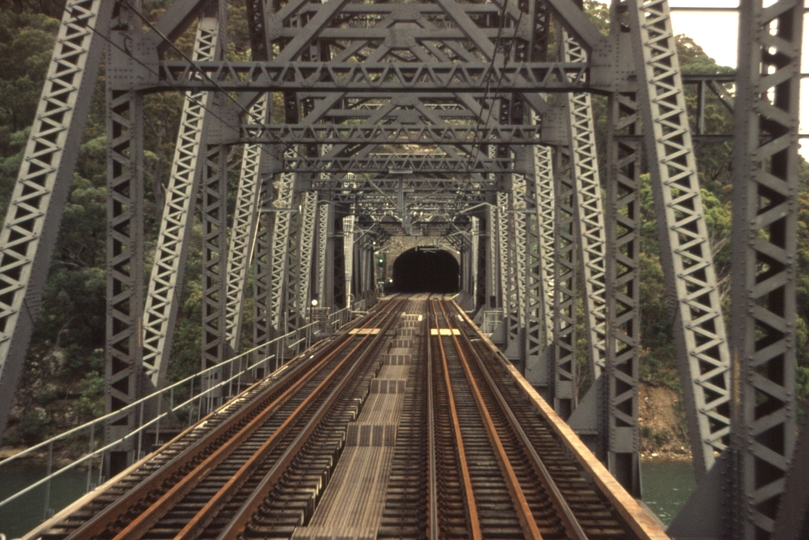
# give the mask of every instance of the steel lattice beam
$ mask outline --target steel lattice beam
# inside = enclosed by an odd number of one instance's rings
[[[107,163],[109,173],[107,179],[107,307],[105,365],[105,377],[108,390],[105,394],[105,412],[110,413],[119,410],[138,398],[142,366],[142,353],[140,329],[144,297],[143,272],[144,241],[143,206],[143,138],[142,123],[137,120],[142,116],[143,99],[138,94],[127,91],[116,91],[108,84],[106,89],[107,111]],[[130,38],[129,32],[118,31],[112,34],[106,57],[111,59],[107,80],[115,78],[116,69],[128,70],[131,60],[118,52],[117,46]],[[132,439],[114,446],[104,466],[107,475],[115,474],[132,461],[134,445]],[[105,423],[105,443],[114,443],[130,433],[137,424],[137,418],[131,413]],[[121,8],[115,15],[126,20],[131,14]]]
[[[259,145],[248,144],[244,148],[228,253],[227,276],[227,308],[226,333],[229,346],[236,353],[239,349],[244,298],[250,262],[254,247],[253,243],[258,215],[261,185],[262,160],[266,160],[266,154]],[[265,94],[251,109],[250,113],[255,119],[264,120],[268,111],[268,101]]]
[[[629,0],[629,17],[639,81],[639,102],[642,106],[645,135],[657,215],[662,261],[671,298],[676,300],[673,310],[674,330],[692,448],[698,479],[714,464],[714,451],[723,451],[729,434],[730,359],[716,278],[703,207],[685,100],[667,0]]]
[[[145,373],[156,387],[162,386],[165,379],[182,287],[184,274],[183,270],[188,251],[194,207],[205,157],[200,155],[200,149],[205,147],[205,135],[209,120],[208,110],[212,103],[212,95],[205,92],[186,93],[183,110],[161,222],[143,318],[143,362]],[[220,22],[214,17],[207,17],[200,20],[197,30],[194,52],[194,60],[206,60],[218,57]]]
[[[796,352],[796,308],[799,159],[797,138],[804,3],[799,0],[781,0],[766,4],[761,0],[741,2],[740,35],[747,38],[740,48],[736,104],[737,109],[733,169],[733,225],[732,250],[734,269],[732,280],[732,357],[739,372],[734,375],[734,394],[739,400],[734,404],[733,447],[738,460],[735,478],[736,513],[732,521],[736,526],[733,537],[745,539],[765,538],[773,531],[776,512],[784,489],[796,436],[795,362]]]
[[[283,164],[279,163],[276,169],[288,172],[348,173],[387,173],[391,171],[410,171],[422,173],[457,173],[461,171],[465,174],[505,172],[513,171],[515,166],[511,158],[462,157],[384,154],[344,157],[334,156],[315,158],[297,156],[293,159],[285,160]]]
[[[374,92],[385,91],[412,92],[480,92],[487,84],[495,85],[503,92],[563,92],[587,89],[588,65],[579,63],[514,63],[505,67],[492,65],[488,62],[444,63],[411,62],[407,64],[335,62],[243,62],[215,61],[195,62],[193,66],[184,61],[165,61],[158,64],[157,76],[146,70],[131,89],[145,92],[166,90],[267,92],[272,91],[299,92],[328,91]]]
[[[284,307],[285,293],[284,289],[287,285],[287,252],[291,231],[292,214],[295,210],[292,206],[294,195],[295,173],[281,173],[277,182],[277,197],[273,203],[272,211],[276,214],[272,231],[271,250],[270,254],[272,262],[270,266],[271,278],[269,307],[271,326],[275,331],[280,331],[284,322]],[[285,158],[292,158],[296,152],[294,148],[289,148],[285,154]]]
[[[596,151],[595,130],[590,95],[586,93],[568,93],[565,105],[569,123],[569,138],[571,166],[575,184],[578,244],[580,249],[581,277],[584,287],[583,306],[588,337],[588,356],[592,379],[597,380],[604,366],[605,312],[605,237],[600,178]],[[567,32],[563,32],[562,41],[565,60],[569,62],[587,62],[587,53]]]
[[[21,169],[11,196],[0,238],[0,385],[0,435],[4,431],[14,393],[21,372],[34,324],[40,308],[40,301],[70,186],[103,49],[103,41],[94,35],[94,28],[107,29],[113,6],[99,0],[73,1],[71,10],[66,10],[61,23],[35,118],[23,156]]]
[[[387,124],[383,125],[365,124],[361,125],[345,124],[285,125],[270,125],[243,124],[241,128],[240,142],[259,143],[277,143],[282,141],[286,144],[356,144],[379,145],[437,145],[441,144],[466,145],[484,140],[495,140],[507,144],[540,144],[541,140],[541,127],[531,125],[501,125],[483,128],[476,126],[454,127],[402,124]]]
[[[569,383],[575,381],[576,321],[576,280],[577,254],[575,212],[575,183],[571,175],[570,161],[562,149],[557,149],[554,166],[555,218],[554,253],[553,259],[554,277],[553,317],[554,321],[552,348],[554,363],[552,392],[554,409],[560,413],[564,413],[571,399],[575,399],[575,386]]]

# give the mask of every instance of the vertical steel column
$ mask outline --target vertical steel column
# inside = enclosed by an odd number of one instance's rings
[[[473,312],[477,306],[478,282],[478,265],[480,246],[480,220],[475,217],[471,217],[470,244],[470,254],[469,258],[470,270],[471,287],[469,291],[472,297],[471,304]]]
[[[640,200],[640,143],[635,137],[640,133],[639,114],[634,93],[622,93],[610,95],[607,197],[607,284],[607,300],[606,373],[601,382],[608,413],[606,417],[608,468],[627,490],[636,496],[640,494],[640,478],[638,418],[638,393],[640,334],[639,305]]]
[[[167,371],[167,362],[171,351],[176,315],[182,290],[185,261],[188,251],[193,218],[193,206],[196,200],[204,156],[200,150],[205,148],[204,141],[208,115],[207,110],[211,105],[212,95],[206,92],[186,92],[181,121],[161,223],[143,319],[143,362],[145,373],[156,387],[162,387]],[[216,17],[204,17],[198,23],[193,59],[197,61],[213,60],[217,58],[220,25]]]
[[[638,416],[638,390],[640,337],[639,304],[639,241],[641,152],[638,137],[641,133],[640,116],[636,100],[637,82],[631,77],[618,77],[616,81],[622,93],[611,94],[608,105],[607,204],[605,265],[606,279],[606,323],[604,372],[582,401],[583,423],[596,434],[596,451],[620,483],[633,495],[640,496],[640,479]],[[627,5],[616,1],[611,10],[611,38],[615,59],[623,64],[614,68],[621,73],[630,73],[633,69]]]
[[[350,215],[342,218],[343,228],[343,238],[344,274],[346,302],[347,307],[351,307],[353,300],[353,290],[352,285],[353,279],[354,255],[354,231],[355,215]]]
[[[301,195],[293,188],[293,192],[290,205],[286,253],[286,270],[283,306],[283,333],[287,333],[299,327],[299,318],[302,308],[299,304],[301,283],[300,279],[301,263],[300,255],[301,245],[301,227],[302,220]]]
[[[132,69],[134,61],[116,48],[131,38],[130,31],[117,31],[110,34],[111,42],[107,48],[107,228],[107,307],[105,361],[106,390],[105,395],[105,413],[112,413],[138,398],[142,372],[142,349],[140,325],[144,295],[143,268],[144,242],[143,219],[143,111],[142,96],[136,92],[112,88],[119,72]],[[134,440],[130,439],[114,447],[108,454],[103,467],[108,478],[117,473],[134,461]],[[105,443],[110,444],[131,433],[136,428],[138,420],[134,410],[105,423]],[[124,21],[134,16],[121,5],[113,16]],[[74,139],[81,140],[81,133],[73,133]],[[117,27],[130,28],[125,24]]]
[[[300,244],[299,299],[298,305],[299,313],[302,318],[306,318],[306,313],[309,306],[312,288],[311,279],[311,270],[313,261],[317,205],[317,193],[312,191],[304,193],[302,204],[302,215],[300,225]]]
[[[589,364],[593,381],[598,378],[604,365],[605,313],[605,267],[605,238],[600,179],[596,149],[595,132],[590,93],[568,93],[565,105],[569,127],[569,138],[571,165],[575,186],[578,242],[580,253],[584,293],[582,297],[587,335]],[[567,31],[562,31],[562,43],[565,62],[587,62],[587,53]]]
[[[332,294],[331,301],[331,305],[335,308],[348,306],[348,301],[345,277],[345,250],[344,248],[346,240],[343,233],[343,221],[346,211],[344,205],[332,207],[331,219],[330,222],[331,232],[329,236],[329,241],[327,261],[327,268],[331,268],[330,282],[332,286],[327,286],[327,294]]]
[[[100,0],[73,1],[64,12],[44,86],[0,235],[0,388],[0,437],[4,431],[41,301],[41,297],[69,190],[103,51],[103,40],[94,34],[94,28],[106,35],[113,6]],[[130,351],[124,351],[121,355],[131,361]],[[124,327],[118,327],[117,332],[125,332]],[[130,343],[125,335],[121,342]]]
[[[318,297],[321,307],[331,307],[327,300],[328,297],[327,292],[328,288],[327,283],[327,256],[330,222],[333,219],[331,215],[331,205],[327,202],[322,202],[318,204],[318,227],[317,231],[318,249],[317,266],[318,274],[317,278],[318,288]]]
[[[237,352],[239,348],[245,293],[248,278],[250,262],[253,253],[255,233],[257,225],[261,186],[262,161],[266,160],[260,144],[245,144],[243,154],[236,203],[228,252],[227,279],[227,313],[226,328],[228,344],[232,351]],[[266,93],[251,108],[250,115],[254,122],[260,123],[267,120],[268,99]]]
[[[527,249],[527,229],[530,219],[526,195],[528,179],[525,174],[513,174],[510,204],[510,227],[514,241],[510,245],[513,255],[514,274],[515,278],[514,291],[516,298],[516,306],[511,307],[516,323],[516,329],[519,334],[525,327],[525,309]],[[515,334],[518,340],[520,335]],[[533,177],[531,181],[533,188]]]
[[[540,271],[542,283],[542,315],[545,328],[545,335],[544,342],[546,348],[550,346],[554,333],[554,299],[555,295],[554,276],[554,261],[555,199],[553,161],[551,147],[536,145],[534,149],[534,160],[536,180],[536,192],[538,211]]]
[[[227,149],[222,145],[208,145],[206,151],[206,162],[203,174],[202,209],[203,242],[202,257],[203,270],[202,361],[202,369],[206,369],[225,360],[227,287],[226,273],[227,261],[227,224],[226,220],[227,190]]]
[[[502,281],[500,274],[500,265],[498,243],[498,233],[497,225],[498,221],[497,212],[497,207],[493,205],[486,206],[487,214],[487,233],[488,238],[486,259],[488,264],[487,273],[487,285],[486,289],[487,294],[486,303],[489,309],[495,309],[502,306],[502,296],[500,292],[500,285]]]
[[[747,539],[768,538],[772,531],[795,442],[795,357],[796,333],[795,322],[799,173],[798,141],[801,50],[804,15],[803,0],[778,0],[765,7],[763,0],[749,0],[741,3],[739,57],[737,80],[735,143],[733,161],[732,313],[734,382],[733,445],[738,461],[737,515],[731,520],[740,526],[732,536]]]
[[[295,174],[291,172],[281,172],[277,184],[278,194],[272,209],[275,215],[271,238],[271,265],[270,298],[269,307],[271,326],[274,330],[283,333],[285,289],[288,285],[287,280],[287,250],[289,246],[289,237],[291,233],[292,208],[294,189]],[[284,161],[295,159],[296,152],[292,147],[284,151]]]
[[[526,247],[525,356],[525,376],[531,384],[540,389],[542,395],[547,395],[549,370],[547,364],[544,343],[549,342],[553,333],[553,315],[549,311],[553,305],[553,179],[550,147],[538,145],[526,152],[528,161],[525,166],[533,169],[533,174],[528,176],[526,187],[526,217],[530,219],[526,234]]]
[[[555,154],[556,163],[554,164],[555,220],[554,249],[553,266],[554,270],[553,329],[553,356],[555,365],[553,383],[551,392],[554,408],[557,412],[569,414],[568,407],[572,408],[576,393],[575,385],[576,375],[575,351],[576,347],[576,290],[577,244],[576,240],[575,183],[571,175],[569,156],[565,155],[562,148],[558,148]]]
[[[540,176],[543,172],[537,164],[537,154],[533,148],[519,149],[519,155],[527,172],[525,186],[525,221],[526,225],[525,236],[525,289],[524,312],[525,338],[525,377],[533,385],[539,389],[542,395],[547,395],[549,371],[543,349],[543,266],[542,262],[543,254],[541,233],[540,192],[542,188]]]
[[[271,177],[260,179],[260,197],[255,236],[255,244],[253,260],[254,270],[254,302],[253,325],[253,345],[258,346],[272,339],[273,330],[271,325],[270,314],[271,265],[272,261],[271,250],[271,241],[273,221],[273,213],[269,211],[269,206],[272,195]],[[262,347],[255,352],[254,364],[268,357],[271,353],[268,347]]]
[[[701,479],[714,462],[714,452],[724,450],[729,430],[730,358],[702,202],[681,77],[667,0],[628,0],[629,18],[639,85],[639,102],[642,106],[644,129],[656,208],[663,266],[673,305],[674,332],[692,450],[697,477]]]

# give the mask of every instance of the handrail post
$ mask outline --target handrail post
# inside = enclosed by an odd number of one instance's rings
[[[194,386],[194,378],[192,378],[190,382],[190,392],[189,397],[190,401],[188,418],[188,426],[190,426],[192,422],[193,414],[193,408]]]
[[[142,429],[144,417],[144,402],[141,402],[139,408],[139,418],[138,441],[137,454],[136,461],[141,459],[142,451],[142,447],[143,429]]]
[[[50,502],[50,495],[51,481],[50,477],[52,473],[53,451],[53,442],[51,442],[48,447],[47,481],[45,487],[44,506],[44,510],[43,521],[47,520],[49,516]]]
[[[92,482],[93,462],[94,441],[95,431],[95,423],[92,423],[90,431],[89,450],[88,457],[89,461],[88,465],[87,482],[86,489],[85,493],[88,493],[90,490]]]
[[[161,418],[161,393],[156,393],[157,405],[157,411],[156,424],[155,435],[153,444],[153,448],[159,445],[160,424]]]

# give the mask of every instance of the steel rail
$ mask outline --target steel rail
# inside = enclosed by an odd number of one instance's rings
[[[338,385],[318,409],[310,421],[287,448],[282,455],[241,506],[218,536],[216,540],[225,540],[238,537],[248,526],[253,516],[263,503],[265,499],[278,483],[295,457],[332,407],[359,369],[364,363],[397,318],[395,315],[407,301],[403,299],[396,303],[387,315],[385,323],[380,329],[379,333],[374,336],[369,347],[359,356]]]
[[[508,380],[516,384],[514,392],[527,398],[527,408],[544,420],[554,439],[560,442],[564,453],[571,456],[581,469],[580,477],[586,478],[600,498],[615,510],[622,526],[629,537],[644,540],[669,540],[668,536],[648,511],[641,507],[635,498],[631,496],[599,460],[595,457],[564,420],[559,417],[552,408],[518,372],[497,347],[486,335],[481,333],[475,336],[480,339],[480,346],[492,354],[491,364],[498,366],[503,373],[502,381]],[[463,312],[459,311],[458,316],[470,328],[476,327],[475,323]]]
[[[482,395],[469,366],[466,357],[453,329],[443,305],[443,301],[439,301],[439,305],[446,324],[450,330],[450,336],[454,344],[469,385],[481,416],[496,457],[506,480],[506,485],[511,496],[514,507],[522,529],[527,538],[541,539],[542,537],[534,517],[510,460],[507,455],[502,441],[492,418],[483,400]],[[438,326],[439,344],[441,341],[440,325]]]
[[[547,492],[552,495],[552,502],[557,508],[557,514],[561,519],[565,527],[568,539],[586,540],[587,536],[569,505],[550,474],[542,459],[537,453],[526,433],[520,424],[497,385],[491,376],[479,354],[472,344],[467,333],[461,329],[459,324],[458,329],[463,339],[465,348],[470,352],[482,374],[485,381],[522,445],[527,452],[542,483]],[[452,328],[452,324],[447,317],[447,324]],[[452,311],[458,311],[457,303]]]
[[[294,392],[283,388],[291,383],[293,388],[297,389],[316,376],[334,354],[345,348],[353,339],[347,332],[318,352],[322,355],[314,363],[304,362],[295,367],[279,385],[270,386],[254,398],[231,418],[225,420],[214,429],[180,452],[167,463],[145,478],[123,496],[96,514],[89,520],[68,535],[64,540],[78,540],[101,534],[112,523],[120,520],[138,506],[161,489],[170,478],[179,473],[190,463],[201,458],[220,438],[225,436],[236,425],[244,421],[260,407],[267,407],[257,416],[266,418],[284,404]],[[202,464],[210,464],[209,459],[218,453],[216,449],[213,454],[185,474],[185,478],[200,474]],[[168,494],[176,494],[175,487],[182,483],[182,479],[161,496],[161,500]],[[271,395],[280,391],[282,393],[274,398]],[[255,418],[247,424],[254,426]],[[236,433],[227,438],[232,441]],[[203,421],[209,420],[212,415],[208,415]],[[374,319],[365,322],[370,325]],[[223,446],[231,444],[227,440]]]
[[[434,389],[433,370],[433,363],[431,343],[429,333],[429,315],[425,325],[428,329],[426,342],[427,360],[427,382],[428,418],[428,465],[429,469],[428,480],[428,499],[429,503],[428,520],[428,524],[429,538],[438,538],[438,496],[436,467],[437,463],[436,458],[436,450],[435,401],[433,393]]]
[[[457,452],[460,468],[460,479],[463,484],[466,497],[469,523],[473,539],[482,539],[482,531],[479,516],[477,510],[475,497],[471,482],[471,477],[466,457],[465,447],[460,428],[460,423],[456,406],[454,393],[452,389],[446,352],[441,341],[440,326],[433,301],[428,301],[431,319],[435,321],[442,365],[444,376],[444,383],[448,397],[449,411],[456,444]]]
[[[373,335],[369,334],[364,336],[357,344],[334,369],[328,377],[324,379],[267,440],[239,469],[231,478],[202,508],[175,537],[175,540],[184,540],[196,538],[201,531],[215,516],[232,497],[235,492],[244,485],[251,475],[271,451],[300,419],[324,389],[340,374],[342,369],[366,343],[375,339]],[[400,307],[405,300],[396,305]]]
[[[204,460],[197,465],[195,469],[184,477],[114,537],[114,540],[135,540],[147,531],[178,502],[193,489],[250,437],[275,413],[319,373],[329,363],[355,340],[344,339],[339,346],[328,352],[319,362],[316,368],[312,369],[285,391],[281,396],[254,418],[236,434]],[[307,408],[317,394],[345,364],[353,353],[361,347],[370,336],[365,335],[359,342],[304,401],[248,461],[211,501],[216,501],[222,491],[238,478],[249,464],[248,474],[256,467],[258,459],[263,458]],[[209,506],[210,501],[181,532],[176,538],[188,538],[189,529]],[[376,317],[372,317],[364,326],[376,323]]]

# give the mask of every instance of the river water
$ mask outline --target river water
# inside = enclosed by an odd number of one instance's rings
[[[684,503],[695,486],[693,471],[690,463],[658,461],[642,463],[642,479],[645,502],[660,518],[664,523],[668,525]],[[18,537],[31,530],[42,521],[44,514],[44,488],[40,488],[0,509],[0,533],[4,533],[9,539]],[[44,476],[46,469],[44,465],[30,464],[14,464],[0,468],[0,501]],[[87,479],[86,471],[74,470],[53,481],[51,488],[51,511],[57,512],[85,493]]]

